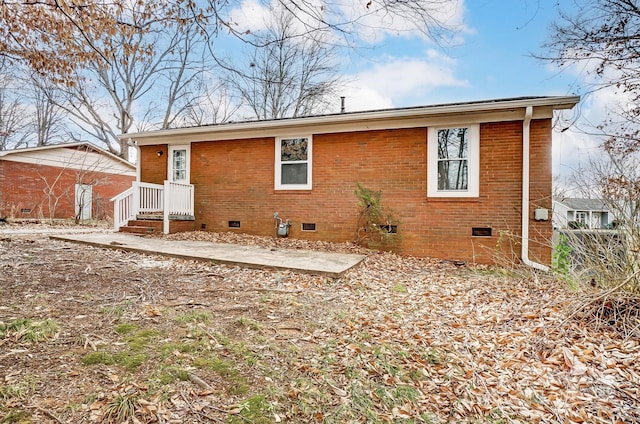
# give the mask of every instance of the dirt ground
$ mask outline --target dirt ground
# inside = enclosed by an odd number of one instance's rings
[[[443,423],[448,422],[489,423],[627,423],[640,422],[640,345],[637,339],[569,317],[573,294],[558,282],[515,275],[499,269],[459,266],[444,262],[362,250],[349,244],[307,243],[288,239],[283,247],[367,253],[365,263],[338,279],[269,270],[248,269],[92,247],[51,240],[46,235],[0,234],[0,423],[275,423]],[[170,236],[268,246],[273,240],[228,234],[192,233]]]

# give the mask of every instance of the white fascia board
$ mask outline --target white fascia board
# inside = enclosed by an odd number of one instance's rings
[[[100,150],[94,150],[84,151],[60,148],[56,150],[46,149],[35,149],[16,151],[10,155],[4,155],[1,159],[8,162],[13,162],[29,164],[41,166],[49,166],[58,168],[89,172],[97,172],[118,175],[131,176],[135,177],[135,167],[129,163],[111,155],[106,155]]]
[[[522,120],[523,109],[529,106],[534,107],[533,119],[551,118],[554,110],[573,108],[579,100],[578,95],[568,97],[546,97],[418,107],[365,112],[357,112],[309,117],[262,121],[253,121],[177,129],[162,130],[119,135],[121,139],[132,139],[137,141],[139,145],[170,144],[190,142],[286,136],[304,133],[317,134],[343,132],[421,127],[436,125],[448,125],[460,123],[477,123]]]
[[[90,144],[86,142],[72,142],[74,143],[69,143],[49,145],[32,147],[22,148],[12,150],[0,151],[0,156],[6,156],[25,153],[29,152],[40,151],[45,151],[53,149],[63,148],[70,148],[88,145]]]
[[[48,152],[60,149],[72,149],[78,147],[86,147],[97,154],[105,156],[112,160],[120,163],[120,165],[129,171],[130,170],[135,170],[135,165],[110,152],[85,141],[86,142],[80,142],[66,143],[34,147],[3,151],[0,151],[0,157],[2,157],[6,160],[11,160],[19,162],[23,161],[28,163],[29,159],[23,159],[20,157],[30,157],[33,153],[39,156],[48,154]]]

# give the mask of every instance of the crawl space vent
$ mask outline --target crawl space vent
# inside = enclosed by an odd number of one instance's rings
[[[314,223],[302,223],[302,231],[315,231],[316,229],[316,224]]]
[[[398,229],[397,230],[397,225],[381,225],[380,228],[390,234],[396,234]]]
[[[231,228],[240,228],[240,221],[228,221],[228,227]]]
[[[492,235],[492,228],[488,227],[473,227],[472,230],[472,236],[481,237],[491,237]]]

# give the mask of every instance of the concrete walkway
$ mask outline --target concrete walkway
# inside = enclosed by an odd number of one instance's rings
[[[366,257],[361,255],[287,249],[271,249],[252,246],[246,246],[198,241],[176,241],[142,237],[128,234],[111,232],[105,233],[63,234],[50,235],[51,239],[87,244],[95,246],[152,254],[158,254],[182,258],[209,261],[246,267],[291,270],[304,273],[325,275],[333,277],[337,277],[358,264]]]

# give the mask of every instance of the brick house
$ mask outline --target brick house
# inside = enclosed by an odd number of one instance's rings
[[[539,268],[551,261],[551,141],[553,111],[575,107],[579,97],[527,97],[273,120],[244,122],[156,131],[125,135],[139,150],[139,185],[117,199],[121,209],[116,227],[123,225],[142,211],[164,210],[164,232],[183,230],[236,231],[258,235],[274,235],[274,212],[291,221],[290,237],[339,242],[353,240],[357,218],[356,183],[382,193],[382,203],[395,210],[400,253],[482,263],[492,263],[497,251]]]
[[[131,186],[136,177],[136,169],[134,165],[104,150],[85,142],[78,142],[4,151],[0,151],[0,217],[9,217],[17,219],[104,219],[113,217],[113,207],[109,199]]]

